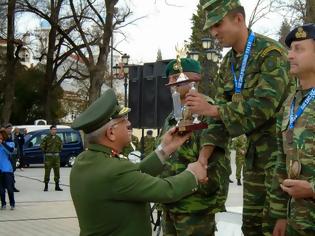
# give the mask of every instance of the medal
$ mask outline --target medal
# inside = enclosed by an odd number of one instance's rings
[[[232,96],[232,102],[241,102],[243,99],[243,97],[241,93],[234,93]]]
[[[291,145],[292,143],[293,145],[293,129],[288,129],[286,132],[286,139],[287,143]]]
[[[301,165],[300,161],[296,160],[290,160],[290,164],[289,168],[288,177],[291,179],[297,179],[299,177],[301,170]]]

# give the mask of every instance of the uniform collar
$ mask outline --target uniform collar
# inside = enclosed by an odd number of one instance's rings
[[[89,144],[88,146],[88,150],[100,152],[104,153],[109,156],[114,157],[116,157],[122,159],[127,159],[126,157],[121,154],[120,154],[114,150],[106,146],[99,144]]]

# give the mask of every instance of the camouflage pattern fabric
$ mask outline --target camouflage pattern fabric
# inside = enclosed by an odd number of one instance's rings
[[[58,154],[54,155],[45,155],[44,164],[45,171],[44,180],[45,183],[48,183],[50,179],[50,174],[52,168],[54,172],[54,179],[55,183],[58,183],[60,178],[60,159]]]
[[[245,155],[247,150],[247,140],[246,135],[242,135],[238,137],[232,139],[232,149],[236,151],[236,179],[241,179],[241,172],[243,167]]]
[[[209,180],[207,184],[200,184],[196,192],[176,202],[161,205],[165,215],[166,212],[171,213],[174,217],[169,218],[168,222],[165,222],[167,227],[163,229],[163,233],[178,227],[183,227],[183,222],[186,222],[186,230],[194,231],[195,227],[196,227],[197,232],[200,227],[208,230],[201,235],[208,235],[210,227],[207,217],[212,217],[209,219],[214,219],[214,213],[217,212],[217,195],[220,191],[220,177],[217,165],[217,161],[219,158],[224,156],[224,151],[218,149],[215,154],[208,163],[208,174]],[[191,138],[178,149],[165,164],[161,177],[163,178],[176,175],[184,171],[187,167],[189,163],[197,161],[199,156],[200,144],[200,137],[201,131],[196,131],[192,134]],[[176,122],[171,113],[166,119],[160,135],[157,139],[157,143],[159,143],[163,134],[172,127],[176,125]],[[195,225],[192,225],[197,222],[195,217],[200,214],[206,218],[202,221],[206,224],[202,226],[201,222]],[[180,219],[183,213],[185,215],[184,219]],[[186,235],[181,232],[176,232],[180,235]],[[214,226],[214,220],[210,223]],[[179,217],[176,217],[177,213]],[[198,235],[197,233],[192,235]]]
[[[289,195],[281,190],[280,185],[284,179],[288,178],[289,165],[290,161],[298,160],[301,164],[301,169],[300,174],[296,179],[309,181],[314,184],[315,170],[315,116],[314,112],[315,108],[315,101],[312,101],[307,107],[301,116],[296,122],[293,132],[293,142],[290,144],[287,139],[286,134],[289,124],[289,120],[290,106],[294,96],[296,97],[296,103],[295,108],[297,108],[300,103],[306,96],[309,91],[298,89],[296,93],[290,96],[284,104],[283,108],[279,115],[277,122],[278,152],[274,154],[277,158],[277,163],[275,171],[275,177],[272,184],[271,207],[271,215],[278,219],[288,219],[287,234],[285,235],[315,235],[315,203],[314,199],[299,199],[289,198]]]
[[[156,140],[155,137],[145,136],[143,140],[144,142],[144,156],[146,156],[152,152],[152,150],[153,152],[155,148],[155,144]],[[140,144],[141,146],[141,141]]]
[[[225,15],[232,10],[240,6],[242,6],[241,5],[239,0],[210,0],[208,1],[203,6],[203,10],[207,11],[206,12],[206,21],[203,30],[205,30],[222,20]]]
[[[215,226],[215,221],[214,214],[209,214],[205,213],[197,214],[189,213],[191,214],[178,213],[174,214],[166,210],[163,211],[162,220],[163,236],[175,236],[173,235],[182,236],[214,236],[216,227]]]
[[[236,137],[245,133],[248,138],[249,146],[246,157],[244,169],[243,225],[242,230],[245,235],[270,235],[273,229],[274,222],[270,222],[268,201],[269,195],[269,188],[272,176],[272,171],[275,165],[275,160],[271,158],[271,154],[277,149],[275,134],[275,115],[288,95],[291,88],[289,77],[287,74],[288,68],[285,50],[280,44],[262,35],[256,34],[256,38],[254,42],[248,62],[245,74],[245,80],[242,92],[243,98],[240,102],[231,102],[234,91],[233,76],[231,70],[231,61],[234,61],[236,75],[239,75],[240,65],[242,61],[242,55],[235,55],[234,51],[230,50],[224,58],[219,71],[218,77],[215,81],[217,90],[215,101],[219,108],[219,113],[222,120],[213,122],[213,125],[209,125],[208,135],[204,144],[222,145],[224,137]]]
[[[40,147],[44,153],[60,153],[61,150],[63,145],[62,142],[61,138],[57,135],[53,136],[50,134],[43,138]]]
[[[62,142],[61,138],[57,135],[53,136],[49,133],[42,141],[40,145],[41,148],[44,153],[44,164],[45,168],[44,181],[46,183],[48,183],[50,179],[50,174],[52,167],[54,171],[54,179],[56,183],[58,183],[60,178],[60,158],[59,153],[61,152],[62,146]]]

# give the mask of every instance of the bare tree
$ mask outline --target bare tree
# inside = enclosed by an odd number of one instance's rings
[[[268,14],[273,11],[274,1],[272,0],[258,0],[250,17],[249,20],[248,28],[252,28],[252,26],[260,20],[267,17]]]
[[[1,115],[1,121],[4,123],[10,122],[9,121],[12,111],[14,100],[15,91],[16,75],[15,70],[16,72],[16,66],[19,59],[18,55],[21,48],[23,46],[21,41],[15,39],[15,18],[16,0],[9,0],[7,7],[7,40],[6,38],[7,43],[6,62],[6,68],[5,85],[3,94],[4,100]]]

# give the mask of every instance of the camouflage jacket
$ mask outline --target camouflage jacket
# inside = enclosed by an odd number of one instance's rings
[[[155,137],[151,137],[145,136],[143,139],[144,144],[144,148],[143,152],[144,156],[146,156],[152,152],[153,150],[154,152],[155,144],[156,140]],[[140,142],[140,147],[141,145],[142,139]]]
[[[228,137],[236,137],[242,134],[246,134],[249,141],[249,148],[246,159],[248,168],[252,167],[254,156],[266,159],[266,168],[268,163],[272,166],[272,161],[268,160],[272,152],[276,150],[275,125],[275,115],[280,109],[283,102],[288,95],[291,88],[291,83],[287,74],[288,68],[285,49],[277,42],[261,35],[257,34],[253,44],[246,68],[242,92],[243,100],[240,102],[232,102],[232,97],[234,90],[233,76],[231,70],[231,62],[234,62],[235,74],[238,77],[242,61],[242,55],[236,55],[235,51],[231,49],[224,58],[219,71],[217,78],[215,79],[216,95],[214,99],[219,111],[221,120],[213,120],[203,138],[203,145],[209,144],[224,147],[228,141]]]
[[[241,136],[236,137],[231,140],[231,149],[237,150],[236,151],[236,156],[245,156],[247,149],[247,139],[245,135],[241,135]]]
[[[211,164],[209,162],[208,174],[209,180],[207,184],[200,184],[198,187],[198,191],[176,202],[168,204],[164,204],[163,207],[174,213],[193,213],[203,211],[213,211],[216,206],[216,196],[220,187],[218,170],[217,172],[215,166],[217,158],[212,158]],[[200,137],[201,131],[194,131],[190,139],[185,143],[174,153],[172,155],[165,165],[161,177],[163,178],[176,175],[182,172],[187,168],[188,164],[197,161],[199,156],[200,144]],[[173,116],[172,112],[166,119],[164,125],[158,138],[156,143],[160,143],[162,135],[172,127],[176,126],[176,122]]]
[[[40,145],[40,147],[44,153],[59,153],[61,150],[63,146],[61,138],[57,135],[53,136],[50,134],[48,134],[42,141]]]
[[[296,101],[295,108],[298,108],[298,96],[305,98],[308,91],[304,91],[298,90],[296,94],[289,96],[285,103],[277,120],[277,130],[278,150],[275,154],[277,157],[277,163],[275,171],[275,177],[272,184],[271,207],[271,215],[277,218],[286,218],[287,212],[291,212],[290,215],[289,224],[295,226],[299,232],[299,230],[312,229],[315,233],[315,203],[314,199],[289,199],[289,195],[282,191],[279,184],[288,177],[289,170],[291,161],[298,160],[301,164],[301,169],[300,174],[296,179],[309,181],[314,187],[315,181],[315,112],[315,101],[313,100],[307,107],[295,124],[293,131],[293,142],[290,144],[287,139],[286,132],[288,130],[289,120],[290,106],[294,96],[297,96]],[[290,205],[290,211],[286,210],[288,205]],[[296,220],[296,222],[292,222],[292,218]],[[287,204],[289,200],[291,204]]]

